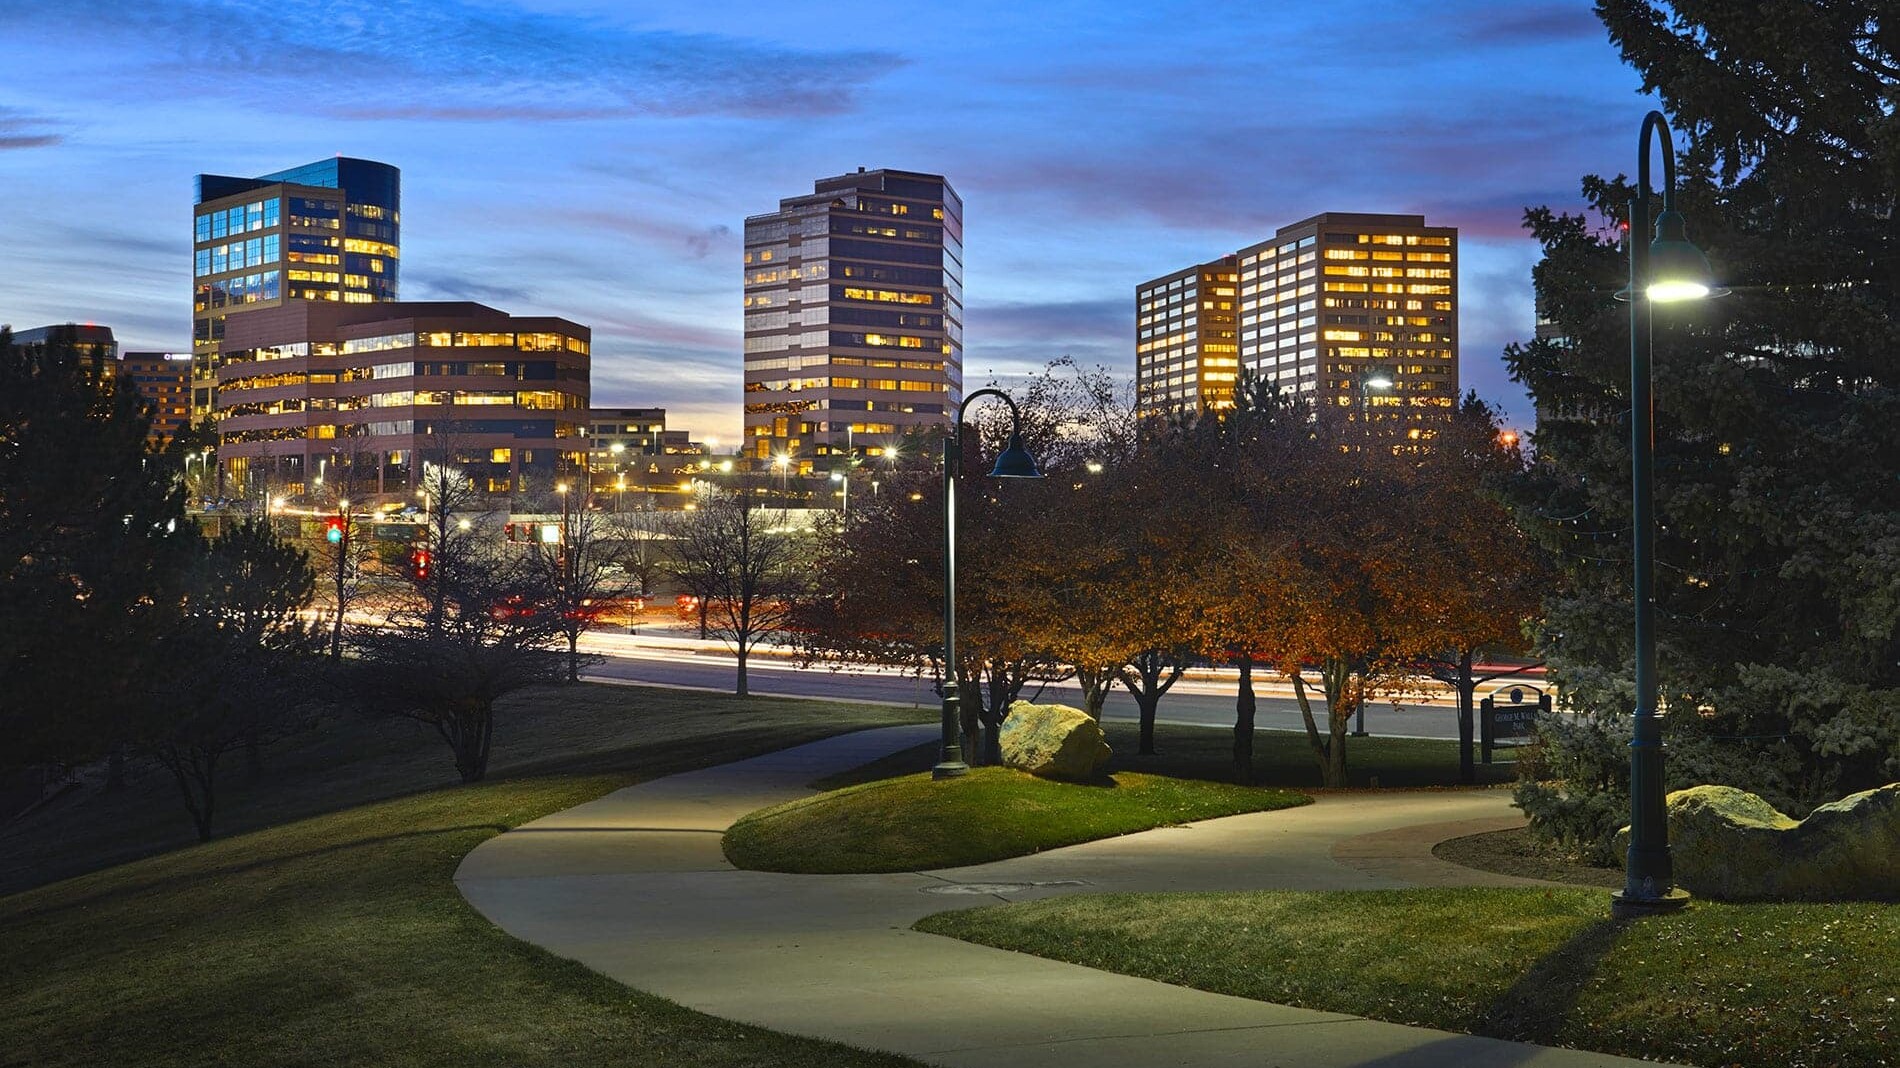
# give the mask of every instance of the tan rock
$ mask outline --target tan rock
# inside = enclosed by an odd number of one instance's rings
[[[1020,700],[1013,703],[1001,727],[999,742],[1004,764],[1042,776],[1073,781],[1085,781],[1098,775],[1111,753],[1100,725],[1083,710],[1057,704],[1040,705]]]
[[[1671,793],[1667,800],[1671,852],[1676,883],[1697,896],[1736,900],[1783,899],[1828,900],[1900,897],[1900,782],[1856,794],[1817,808],[1803,821],[1792,820],[1755,794],[1726,786],[1699,786]],[[1628,827],[1618,834],[1618,850],[1627,849]]]

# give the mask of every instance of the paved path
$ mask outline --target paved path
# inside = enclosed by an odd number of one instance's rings
[[[861,732],[621,790],[491,839],[466,857],[455,878],[466,899],[505,930],[634,986],[711,1014],[783,1031],[894,1051],[940,1065],[1048,1068],[1229,1064],[1279,1068],[1573,1068],[1651,1063],[1427,1030],[1229,997],[963,943],[909,930],[919,917],[948,908],[1082,891],[1383,888],[1411,885],[1534,885],[1530,881],[1475,872],[1433,859],[1429,845],[1446,837],[1518,824],[1502,791],[1446,791],[1332,795],[1302,809],[1238,816],[1100,841],[1017,859],[937,872],[858,876],[798,876],[734,870],[719,852],[720,831],[747,811],[809,793],[808,781],[929,739],[932,727],[907,726]]]

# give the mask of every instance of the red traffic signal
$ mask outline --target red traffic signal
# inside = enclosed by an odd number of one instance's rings
[[[432,561],[430,552],[426,548],[418,547],[413,549],[410,558],[412,576],[416,582],[424,582],[428,580]]]
[[[332,516],[326,520],[325,538],[331,544],[339,544],[345,535],[344,522],[343,518],[339,516]]]

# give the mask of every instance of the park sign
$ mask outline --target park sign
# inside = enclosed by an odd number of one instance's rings
[[[1501,701],[1497,693],[1480,701],[1481,759],[1483,763],[1491,764],[1493,747],[1500,744],[1513,745],[1525,744],[1536,736],[1538,717],[1550,714],[1552,707],[1551,696],[1535,687],[1520,685],[1501,692],[1506,699]]]

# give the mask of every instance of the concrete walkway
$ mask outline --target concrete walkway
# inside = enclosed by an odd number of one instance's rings
[[[866,731],[624,789],[493,838],[466,857],[455,878],[466,899],[503,929],[635,987],[708,1013],[777,1030],[892,1051],[940,1065],[1090,1067],[1232,1064],[1292,1068],[1580,1068],[1645,1062],[1427,1030],[1201,992],[912,932],[916,919],[945,909],[1077,892],[1194,890],[1391,888],[1412,885],[1538,885],[1438,862],[1429,847],[1445,837],[1520,824],[1503,791],[1443,791],[1331,795],[1301,809],[1237,816],[1105,840],[1007,861],[936,872],[857,876],[806,876],[737,871],[725,862],[718,843],[723,828],[748,811],[810,793],[806,782],[930,739],[934,727],[908,726]]]

